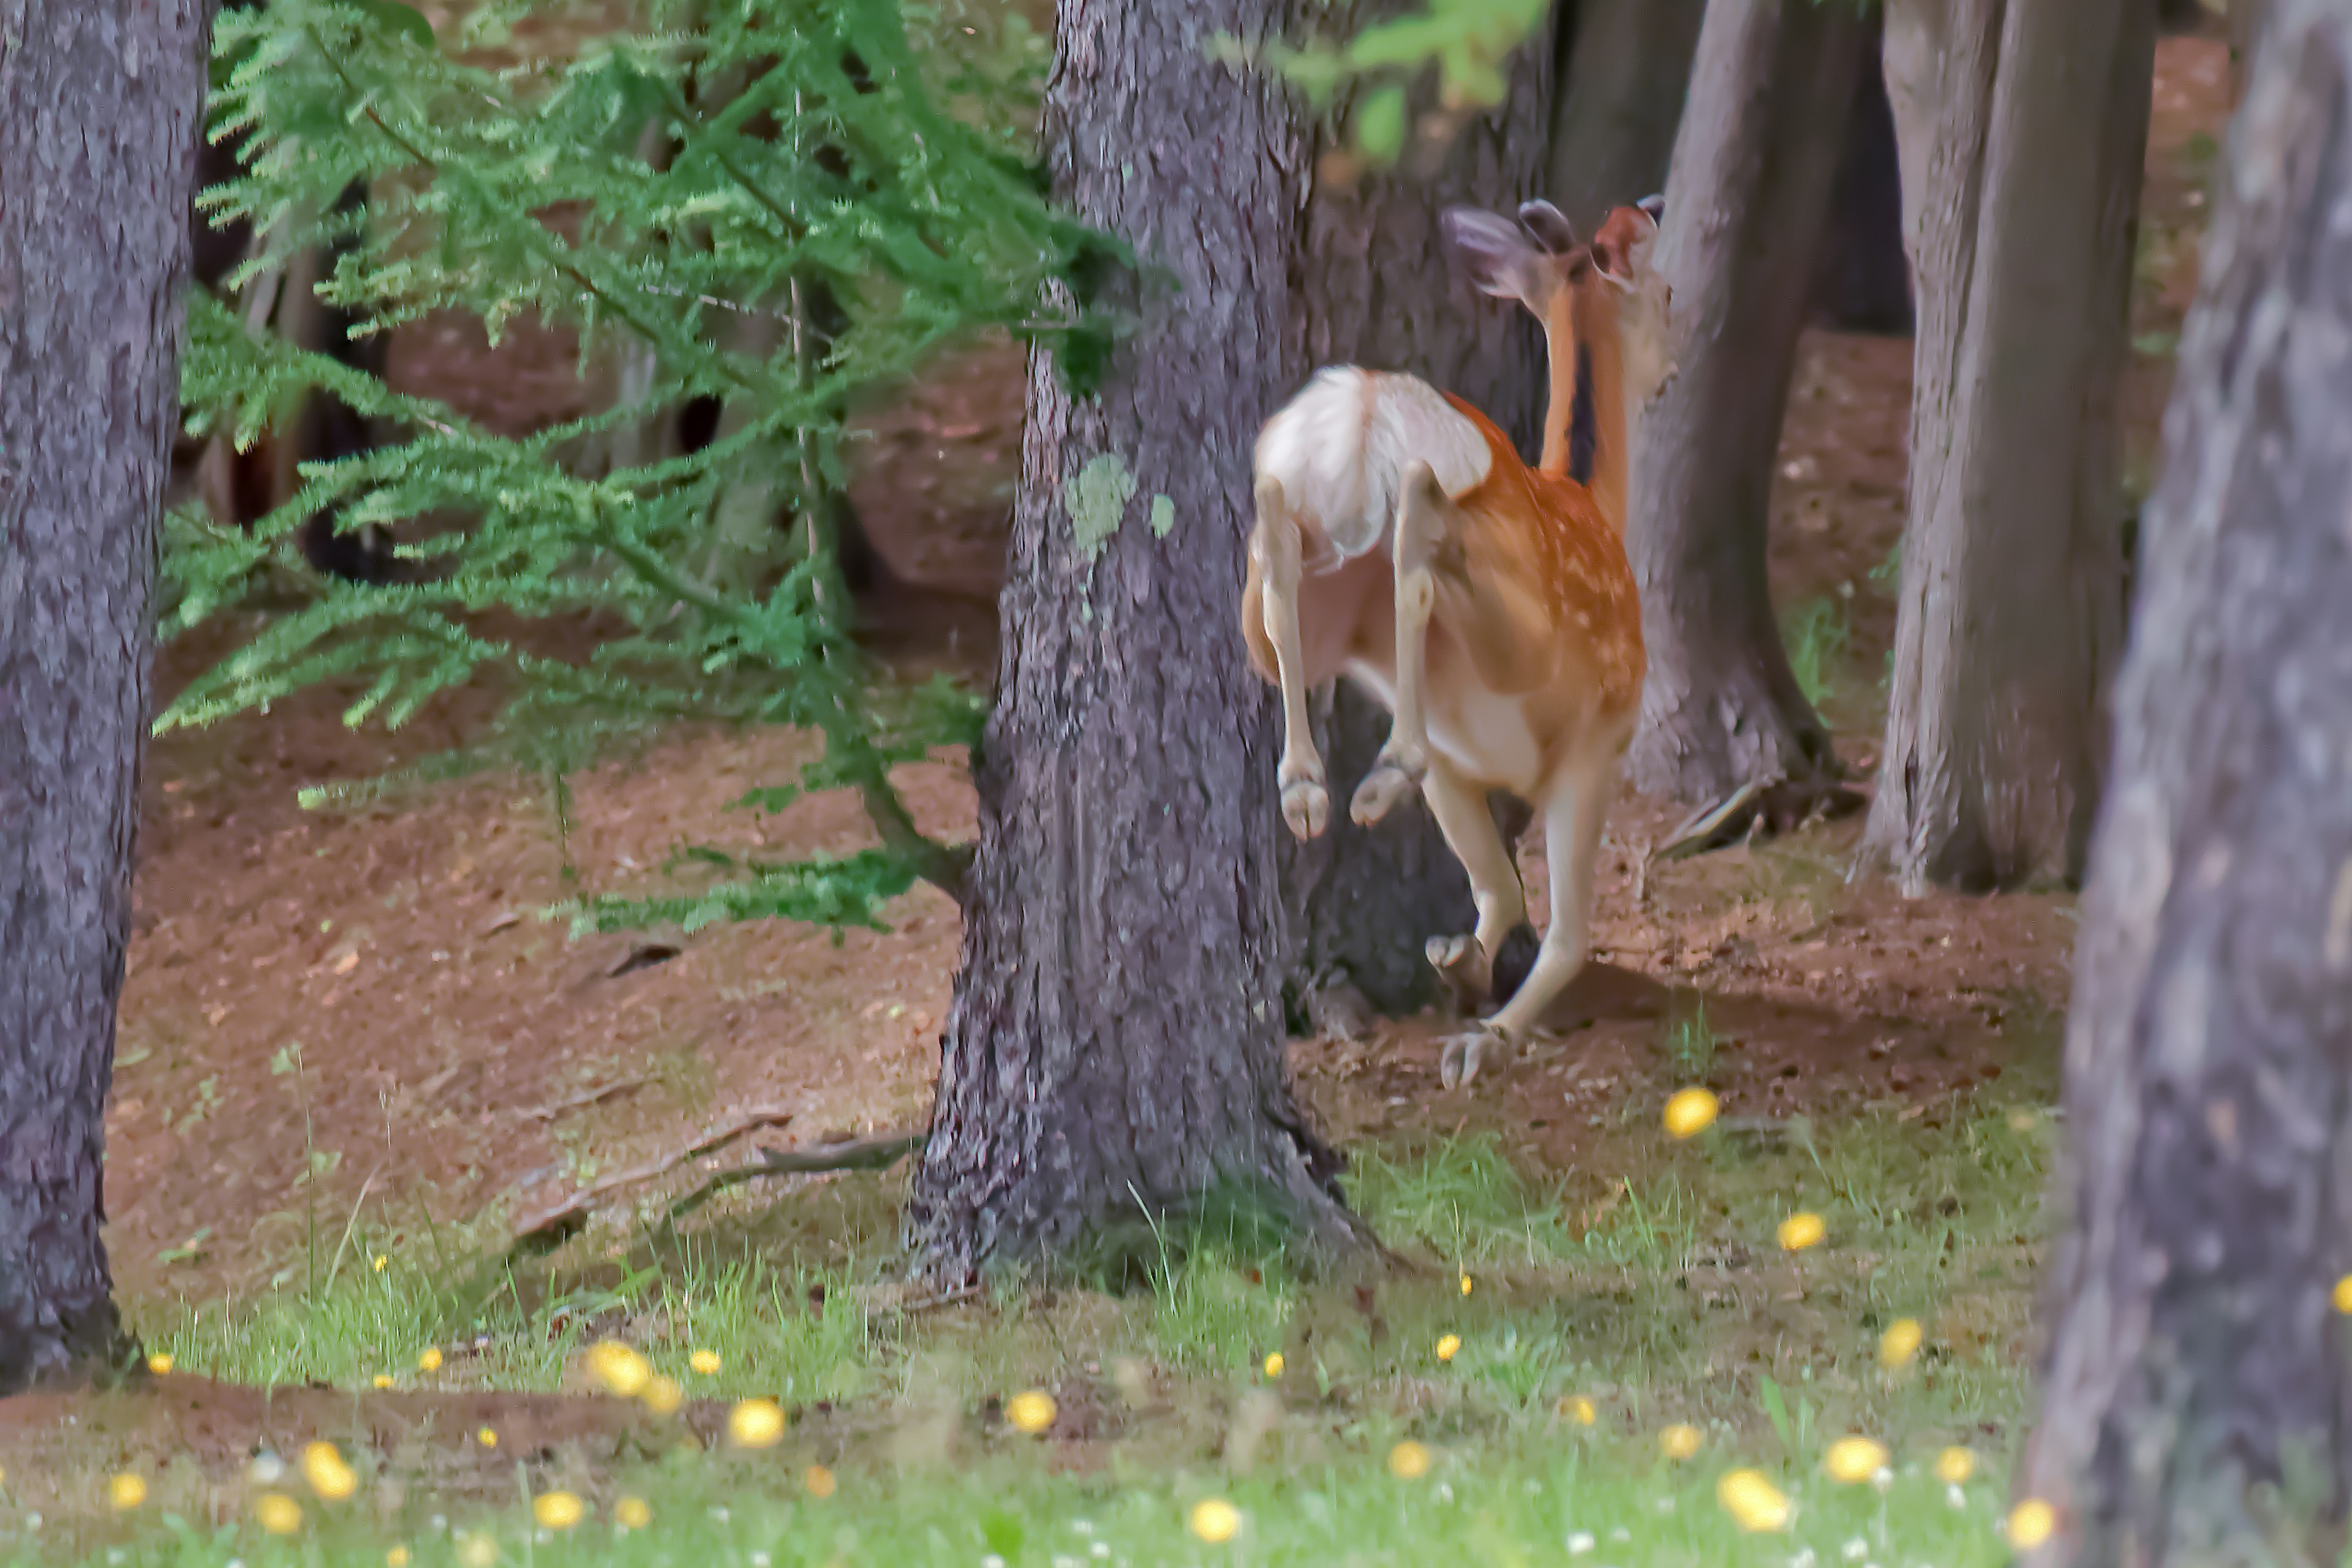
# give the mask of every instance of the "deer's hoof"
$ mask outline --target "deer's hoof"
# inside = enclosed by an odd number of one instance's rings
[[[1281,790],[1281,806],[1286,822],[1295,836],[1303,841],[1319,837],[1328,826],[1329,795],[1322,781],[1302,778],[1286,782]]]
[[[1492,992],[1492,963],[1473,934],[1429,938],[1425,950],[1427,960],[1447,989],[1457,1011],[1467,1016],[1486,1002]]]
[[[1491,1075],[1506,1068],[1517,1053],[1507,1035],[1490,1025],[1482,1025],[1444,1042],[1440,1066],[1442,1085],[1448,1090],[1468,1085],[1483,1071]]]
[[[1351,805],[1351,817],[1360,826],[1369,827],[1382,820],[1393,809],[1411,798],[1418,788],[1418,778],[1384,753],[1356,790]]]

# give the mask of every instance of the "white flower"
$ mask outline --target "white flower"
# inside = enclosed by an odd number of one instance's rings
[[[769,1568],[771,1559],[765,1551],[755,1551],[750,1554],[749,1561],[751,1568]]]
[[[1816,1561],[1815,1554],[1811,1548],[1803,1548],[1790,1560],[1790,1568],[1813,1568]]]
[[[1965,1508],[1968,1500],[1966,1493],[1962,1486],[1957,1484],[1948,1485],[1946,1496],[1948,1506],[1956,1510]]]
[[[1589,1531],[1576,1531],[1568,1536],[1566,1543],[1567,1550],[1570,1555],[1581,1555],[1591,1552],[1595,1545],[1595,1538]]]
[[[715,1521],[722,1524],[728,1522],[730,1516],[729,1509],[722,1505],[711,1507],[709,1511],[711,1519]]]
[[[1090,1554],[1097,1560],[1108,1560],[1111,1555],[1111,1549],[1106,1542],[1095,1542],[1090,1548]]]
[[[1001,1555],[991,1553],[984,1556],[981,1562],[981,1568],[1006,1568],[1005,1561]]]
[[[1612,1528],[1611,1534],[1612,1542],[1617,1543],[1625,1543],[1630,1542],[1630,1531],[1623,1526]]]
[[[1441,1481],[1435,1489],[1437,1497],[1442,1502],[1450,1503],[1454,1500],[1454,1492],[1449,1483]]]
[[[1654,1506],[1655,1511],[1662,1515],[1673,1512],[1675,1506],[1675,1498],[1670,1494],[1661,1496],[1654,1500]]]
[[[1846,1541],[1842,1549],[1842,1554],[1847,1562],[1861,1562],[1866,1555],[1868,1548],[1866,1541],[1858,1536]]]

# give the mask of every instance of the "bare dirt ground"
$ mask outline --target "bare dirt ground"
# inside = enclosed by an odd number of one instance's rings
[[[849,851],[871,837],[853,802],[817,797],[772,819],[721,809],[749,785],[782,776],[811,742],[801,735],[681,733],[576,780],[563,840],[543,782],[507,777],[433,788],[362,809],[301,810],[299,787],[362,775],[467,733],[485,703],[467,693],[394,738],[348,731],[329,692],[208,731],[166,738],[152,754],[109,1152],[110,1247],[126,1299],[204,1298],[290,1275],[312,1231],[359,1223],[387,1242],[471,1222],[490,1240],[509,1215],[670,1151],[748,1109],[782,1119],[756,1141],[795,1147],[921,1121],[960,940],[955,910],[926,889],[899,902],[887,933],[741,926],[667,937],[677,956],[629,968],[638,938],[570,939],[533,912],[583,889],[653,889],[681,844]],[[1699,1003],[1720,1046],[1710,1074],[1732,1114],[1883,1106],[1934,1120],[1960,1090],[2009,1073],[2050,1083],[2073,929],[2064,894],[1906,901],[1874,880],[1847,881],[1854,824],[1641,872],[1670,814],[1629,795],[1613,814],[1597,911],[1601,963],[1577,990],[1559,1037],[1502,1079],[1449,1095],[1436,1087],[1437,1018],[1385,1026],[1363,1041],[1299,1041],[1293,1056],[1305,1095],[1340,1139],[1403,1142],[1490,1128],[1519,1159],[1600,1201],[1633,1156],[1616,1145],[1627,1108],[1651,1108],[1675,1082],[1666,1034]],[[989,607],[1019,455],[1022,357],[982,344],[864,417],[856,499],[884,548],[926,595],[877,610],[884,640],[898,654],[981,675],[993,662]],[[1846,608],[1851,632],[1832,710],[1848,758],[1868,765],[1893,601],[1871,574],[1893,552],[1902,520],[1908,344],[1816,333],[1807,343],[1775,498],[1774,584],[1784,605],[1829,595]],[[2165,41],[2151,145],[2138,331],[2175,332],[2189,297],[2210,143],[2224,114],[2226,49],[2209,38]],[[569,345],[520,332],[494,353],[459,325],[428,322],[396,342],[398,378],[516,429],[577,407]],[[972,831],[970,785],[952,758],[901,774],[924,825],[951,837]],[[2148,466],[2169,363],[2147,359],[2134,371],[2129,449]],[[166,688],[226,645],[173,648]],[[1530,889],[1541,904],[1543,866],[1530,845]]]

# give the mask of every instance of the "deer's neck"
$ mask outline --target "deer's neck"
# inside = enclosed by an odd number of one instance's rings
[[[1549,370],[1549,394],[1538,467],[1545,473],[1566,477],[1570,471],[1572,424],[1577,399],[1580,349],[1578,314],[1571,293],[1563,289],[1544,319]]]
[[[1631,460],[1630,419],[1625,393],[1623,342],[1616,301],[1607,297],[1606,284],[1575,290],[1575,336],[1589,355],[1593,408],[1594,452],[1589,487],[1612,524],[1622,535],[1626,524]],[[1570,361],[1569,387],[1574,392],[1574,363]]]

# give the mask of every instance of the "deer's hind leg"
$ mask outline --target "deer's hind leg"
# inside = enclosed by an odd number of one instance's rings
[[[1262,476],[1255,487],[1257,524],[1252,539],[1252,566],[1264,636],[1271,645],[1284,714],[1284,742],[1277,775],[1283,817],[1296,837],[1306,841],[1320,835],[1328,826],[1329,808],[1325,766],[1314,742],[1307,707],[1307,678],[1299,622],[1302,542],[1297,521],[1290,512],[1278,480]]]
[[[1428,773],[1429,753],[1425,706],[1427,631],[1437,592],[1437,563],[1452,507],[1427,462],[1408,462],[1402,477],[1402,494],[1394,531],[1395,655],[1395,697],[1391,734],[1351,800],[1351,816],[1361,826],[1374,826],[1416,791]]]

